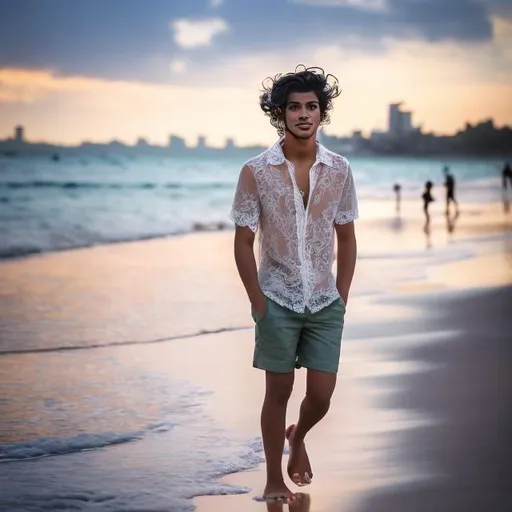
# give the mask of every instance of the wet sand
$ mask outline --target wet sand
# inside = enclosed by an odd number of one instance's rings
[[[503,512],[512,510],[512,489],[510,485],[512,470],[512,450],[510,446],[510,433],[512,429],[512,376],[510,369],[512,362],[512,318],[510,314],[512,301],[512,288],[508,287],[450,297],[415,301],[418,306],[429,311],[436,328],[457,330],[457,335],[447,342],[405,350],[403,354],[407,359],[424,361],[434,366],[431,371],[408,376],[402,383],[402,389],[385,403],[391,408],[426,411],[429,416],[439,419],[439,424],[403,433],[392,445],[400,459],[415,462],[431,473],[433,478],[409,486],[395,487],[370,493],[357,508],[357,512],[413,510],[419,512],[435,510],[441,512],[461,511],[474,512],[488,510]]]
[[[414,322],[397,320],[392,329],[384,327],[388,337],[367,337],[372,329],[355,327],[345,343],[341,375],[329,416],[308,438],[308,446],[315,473],[315,482],[306,489],[310,496],[310,508],[298,504],[290,509],[314,512],[345,511],[478,511],[489,510],[504,512],[512,508],[512,494],[509,483],[512,466],[509,438],[512,427],[512,378],[509,370],[512,362],[512,317],[507,312],[512,301],[512,287],[477,292],[447,293],[426,298],[420,294],[406,300],[422,313]],[[264,484],[264,470],[261,466],[255,470],[226,477],[226,481],[251,487],[254,491],[248,495],[197,499],[198,511],[265,510],[265,505],[252,500]],[[253,403],[255,411],[249,411],[249,403],[238,414],[250,415],[256,423],[258,403]],[[298,403],[297,395],[290,406],[296,410]],[[299,396],[304,389],[300,384],[295,391]],[[290,484],[294,491],[306,491]]]

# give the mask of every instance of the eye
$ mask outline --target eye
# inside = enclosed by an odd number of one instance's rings
[[[315,110],[319,107],[318,106],[317,104],[310,104],[309,108],[311,109],[309,110]]]

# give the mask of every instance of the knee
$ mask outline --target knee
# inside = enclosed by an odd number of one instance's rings
[[[307,396],[311,406],[318,412],[325,412],[329,409],[331,400],[331,393],[311,392],[307,392],[306,396]]]
[[[265,400],[277,405],[283,406],[287,404],[291,395],[293,388],[293,384],[285,384],[287,385],[274,386],[266,390]]]

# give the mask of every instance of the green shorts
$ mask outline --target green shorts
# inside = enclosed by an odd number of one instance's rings
[[[301,367],[337,374],[338,370],[345,311],[345,306],[342,300],[338,299],[316,313],[311,313],[307,308],[303,314],[295,312],[278,304],[266,296],[266,312],[261,316],[253,312],[252,316],[256,324],[255,329],[255,344],[253,366],[263,370],[281,373],[287,373]]]

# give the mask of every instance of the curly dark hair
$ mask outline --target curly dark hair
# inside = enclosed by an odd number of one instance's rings
[[[330,122],[329,112],[332,108],[332,100],[339,96],[341,92],[337,78],[330,74],[326,74],[322,68],[314,67],[307,68],[303,65],[298,65],[294,71],[283,75],[279,74],[274,77],[269,77],[262,82],[263,89],[260,98],[260,106],[264,113],[270,118],[270,123],[277,129],[279,136],[283,135],[286,127],[284,113],[289,95],[294,92],[314,92],[318,97],[321,116],[320,125],[326,124]]]

